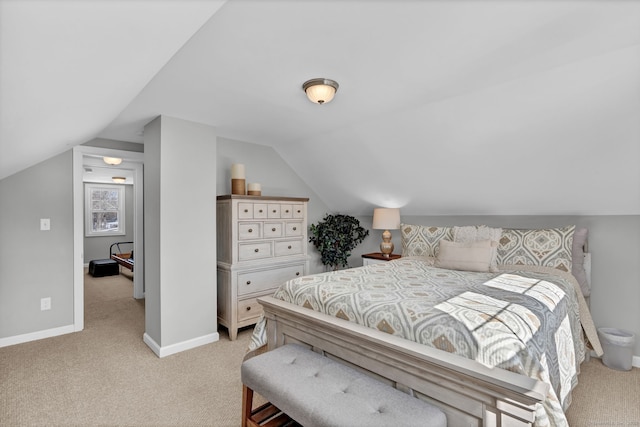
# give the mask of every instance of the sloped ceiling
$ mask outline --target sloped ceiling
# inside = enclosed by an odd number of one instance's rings
[[[130,15],[125,2],[92,1],[79,8],[80,2],[57,2],[76,9],[85,25],[49,25],[48,38],[56,38],[64,27],[66,46],[54,44],[23,63],[43,64],[65,76],[65,83],[51,95],[47,86],[34,91],[14,68],[11,83],[2,76],[2,177],[17,167],[5,164],[5,136],[16,142],[24,133],[29,151],[50,153],[95,137],[141,142],[143,125],[161,114],[216,126],[220,136],[273,146],[333,211],[370,215],[373,206],[400,206],[404,214],[640,214],[640,1],[379,1],[237,0],[211,6],[211,1],[132,1],[142,9]],[[333,102],[320,106],[307,102],[300,84],[313,77],[328,77],[341,83]],[[5,133],[5,87],[15,85],[30,96],[10,119],[11,133]],[[116,27],[119,35],[116,45],[103,35]],[[95,68],[113,68],[115,72],[95,78]],[[174,26],[174,21],[184,21],[175,35],[161,31]],[[144,14],[146,6],[168,12],[159,16]],[[75,68],[81,58],[94,65],[88,70]],[[158,55],[154,60],[142,61],[147,49]],[[35,81],[49,74],[42,71],[28,81]],[[197,18],[210,17],[199,30]],[[124,60],[131,78],[120,68]],[[3,51],[2,73],[8,65]]]

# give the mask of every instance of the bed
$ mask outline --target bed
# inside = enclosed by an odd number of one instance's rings
[[[117,242],[110,245],[110,259],[114,260],[120,265],[134,272],[134,263],[133,242]],[[125,249],[129,247],[131,248],[128,253],[121,249],[121,245],[125,247]]]
[[[481,226],[459,227],[430,227],[402,224],[403,257],[396,261],[296,278],[283,284],[273,296],[259,299],[264,308],[264,319],[256,325],[252,339],[252,350],[259,351],[265,345],[270,349],[292,342],[305,344],[317,351],[368,372],[402,390],[433,403],[445,411],[450,425],[472,426],[517,425],[558,426],[567,425],[564,413],[571,402],[571,391],[576,384],[580,366],[590,347],[598,354],[603,353],[588,309],[581,280],[587,234],[573,226],[538,230],[497,229]]]

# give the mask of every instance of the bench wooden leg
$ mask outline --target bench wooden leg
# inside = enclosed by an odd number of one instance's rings
[[[249,424],[252,412],[253,390],[249,388],[245,385],[243,385],[243,389],[242,412],[242,427],[249,427]]]

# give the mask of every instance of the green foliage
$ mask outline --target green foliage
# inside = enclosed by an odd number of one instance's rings
[[[352,252],[349,252],[365,239],[369,231],[360,226],[360,222],[354,217],[348,215],[334,214],[326,214],[324,218],[319,223],[310,225],[310,234],[309,241],[313,243],[321,255],[321,260],[323,264],[337,270],[339,266],[348,267],[347,261]]]

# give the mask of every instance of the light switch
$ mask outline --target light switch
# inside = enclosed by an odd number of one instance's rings
[[[40,230],[42,231],[46,231],[50,230],[50,219],[48,218],[42,218],[44,219],[40,219]]]

